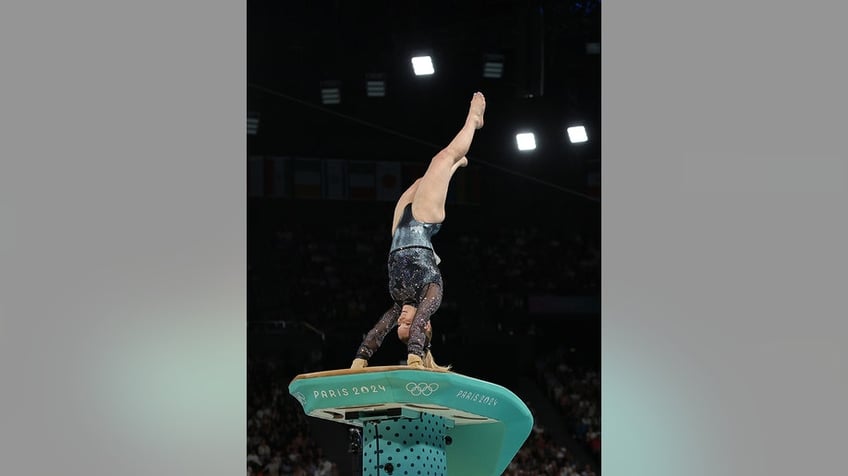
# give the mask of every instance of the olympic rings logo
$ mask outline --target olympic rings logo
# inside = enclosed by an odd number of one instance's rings
[[[408,392],[413,396],[428,396],[430,395],[439,389],[439,385],[436,383],[422,383],[408,382],[405,387]]]

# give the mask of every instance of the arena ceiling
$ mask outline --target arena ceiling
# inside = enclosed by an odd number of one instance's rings
[[[406,1],[248,0],[247,115],[259,117],[258,133],[248,137],[248,153],[405,161],[426,158],[452,137],[464,119],[471,93],[479,89],[488,96],[487,125],[475,140],[471,156],[479,155],[496,166],[523,167],[518,162],[536,162],[538,174],[546,167],[581,174],[600,169],[600,53],[587,44],[601,44],[600,2],[491,0],[487,1]],[[539,148],[532,154],[516,154],[514,138],[516,131],[533,128],[539,136]],[[413,75],[409,58],[421,52],[432,55],[436,74],[420,78]],[[565,138],[564,127],[578,122],[586,125],[591,140],[577,148]],[[483,64],[490,54],[503,58],[503,72],[500,78],[483,78]],[[321,83],[333,80],[342,93],[338,104],[322,104]],[[385,80],[385,97],[367,97],[365,85],[372,74]]]

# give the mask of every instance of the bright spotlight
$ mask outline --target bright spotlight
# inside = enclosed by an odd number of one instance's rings
[[[434,74],[434,69],[431,57],[429,56],[421,56],[419,57],[413,57],[411,60],[413,66],[414,72],[416,76],[429,75]]]
[[[516,135],[516,141],[518,150],[523,151],[534,150],[536,147],[535,137],[533,133],[520,133]]]
[[[586,142],[588,139],[586,131],[584,126],[574,126],[567,128],[567,132],[569,139],[571,143],[577,143]]]

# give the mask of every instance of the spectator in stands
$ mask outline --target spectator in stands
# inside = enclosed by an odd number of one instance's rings
[[[266,439],[262,438],[261,442],[257,449],[257,455],[264,464],[270,459],[270,455],[271,451]]]
[[[412,367],[421,368],[447,369],[439,366],[433,361],[430,345],[432,330],[430,319],[442,302],[442,278],[438,267],[439,259],[432,248],[431,237],[438,232],[445,217],[445,206],[450,180],[457,169],[468,164],[467,154],[476,131],[484,125],[485,98],[481,92],[473,94],[465,124],[453,140],[432,159],[424,175],[405,191],[396,204],[392,228],[392,242],[388,260],[389,290],[394,303],[367,334],[358,349],[351,368],[364,368],[373,354],[381,345],[387,334],[397,326],[398,337],[407,344],[407,364]]]
[[[270,462],[265,466],[264,471],[267,476],[280,476],[280,471],[282,464],[282,457],[280,452],[276,452],[273,458],[271,458]]]
[[[315,476],[319,470],[328,466],[316,442],[311,438],[306,418],[298,404],[286,391],[283,383],[289,380],[294,371],[273,361],[250,357],[248,361],[248,394],[251,405],[248,409],[249,421],[247,430],[248,442],[247,456],[248,474],[254,476],[290,476],[299,468],[310,476]],[[270,456],[260,457],[260,453],[266,455],[265,446],[269,449]],[[329,468],[336,470],[335,464],[329,461]]]

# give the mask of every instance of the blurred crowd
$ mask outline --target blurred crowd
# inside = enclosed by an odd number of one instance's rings
[[[286,363],[276,359],[251,356],[248,360],[247,377],[248,402],[247,413],[247,476],[339,476],[337,464],[324,457],[322,448],[312,439],[307,418],[295,399],[289,396],[286,386],[294,372]]]
[[[533,430],[527,440],[507,467],[502,476],[597,476],[591,465],[579,463],[566,448],[565,446],[559,445],[546,436],[544,427],[534,426]]]
[[[278,224],[268,233],[260,259],[248,259],[249,302],[254,308],[250,319],[285,319],[284,313],[288,313],[319,327],[366,314],[379,315],[390,304],[387,289],[386,263],[390,242],[388,225],[348,224],[341,226],[329,222],[306,225],[296,222]],[[598,240],[578,231],[528,226],[491,227],[487,228],[464,225],[458,230],[445,229],[433,239],[435,250],[442,260],[440,266],[445,282],[445,307],[455,306],[458,301],[480,303],[482,306],[464,306],[463,313],[526,312],[528,297],[534,295],[577,296],[600,295],[600,245]]]
[[[601,396],[600,391],[600,374],[597,368],[568,364],[567,348],[561,347],[543,359],[537,361],[537,377],[544,387],[548,396],[561,412],[565,423],[575,441],[581,442],[590,453],[599,461],[601,452],[600,413]]]

